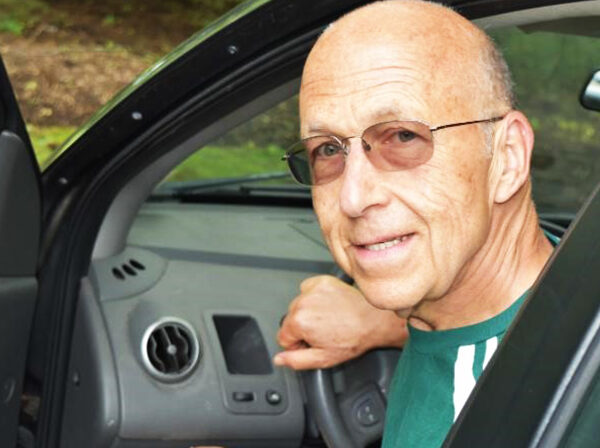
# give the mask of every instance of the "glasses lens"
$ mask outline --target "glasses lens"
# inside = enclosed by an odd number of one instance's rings
[[[312,185],[310,165],[308,161],[308,154],[301,142],[295,145],[288,150],[288,155],[287,160],[290,171],[295,180],[300,183],[306,185]]]
[[[299,182],[308,185],[316,185],[328,183],[333,180],[341,174],[344,168],[344,151],[340,143],[332,137],[326,136],[306,138],[289,149],[288,163],[291,171],[295,179]]]
[[[413,121],[396,121],[377,124],[367,129],[363,134],[363,138],[369,145],[371,149],[367,154],[372,164],[379,169],[391,171],[409,169],[427,162],[433,154],[433,136],[428,126],[422,123]]]

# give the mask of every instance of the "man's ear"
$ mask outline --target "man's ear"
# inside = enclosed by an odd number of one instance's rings
[[[517,193],[529,177],[531,156],[534,143],[534,134],[531,125],[525,115],[518,111],[511,111],[504,118],[494,140],[494,152],[499,152],[501,166],[494,194],[494,203],[504,203]]]

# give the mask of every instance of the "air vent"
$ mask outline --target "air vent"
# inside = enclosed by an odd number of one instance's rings
[[[134,267],[136,269],[141,271],[145,270],[145,266],[140,262],[134,259],[130,259],[129,261],[130,265]]]
[[[180,319],[172,318],[167,318],[156,323],[148,328],[142,342],[142,358],[147,369],[152,376],[163,381],[172,382],[184,379],[195,367],[199,358],[199,344],[194,331],[190,325]]]
[[[126,275],[132,277],[136,277],[139,271],[144,271],[146,268],[142,263],[134,259],[130,259],[128,263],[124,263],[120,266],[114,267],[112,269],[112,273],[114,277],[120,280],[126,280]]]
[[[132,276],[136,276],[137,274],[136,270],[127,264],[123,264],[122,267],[123,271],[129,275]]]

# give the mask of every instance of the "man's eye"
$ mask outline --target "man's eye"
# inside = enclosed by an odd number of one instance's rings
[[[315,151],[316,158],[317,157],[331,157],[336,155],[341,149],[338,145],[330,144],[321,144]]]
[[[399,141],[405,143],[410,141],[416,138],[417,136],[415,133],[407,130],[401,130],[395,133],[396,136]]]

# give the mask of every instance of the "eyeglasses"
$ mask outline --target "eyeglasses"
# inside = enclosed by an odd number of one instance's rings
[[[286,152],[282,159],[287,161],[289,169],[294,179],[303,185],[322,185],[333,181],[343,173],[345,166],[345,161],[350,149],[347,143],[351,138],[360,138],[365,152],[370,162],[379,170],[392,171],[409,169],[425,163],[430,159],[433,153],[433,132],[452,127],[481,123],[488,123],[500,121],[505,116],[497,116],[492,118],[443,125],[432,127],[425,123],[417,121],[406,121],[402,120],[379,123],[371,126],[364,131],[361,136],[353,136],[342,138],[332,135],[315,136],[304,139],[291,146]]]

